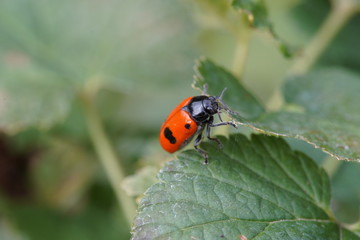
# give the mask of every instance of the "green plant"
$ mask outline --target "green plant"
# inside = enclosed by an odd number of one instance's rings
[[[268,1],[262,0],[108,1],[84,1],[2,0],[0,7],[0,239],[130,239],[160,239],[359,239],[360,193],[359,183],[360,139],[359,125],[360,55],[358,50],[360,1],[356,0],[285,0]],[[213,144],[205,141],[202,147],[210,153],[209,165],[204,165],[201,157],[195,150],[187,149],[161,167],[167,156],[159,147],[157,137],[161,122],[171,108],[183,98],[200,93],[190,89],[193,61],[200,55],[206,55],[196,61],[194,87],[197,91],[208,83],[210,95],[218,95],[224,87],[228,88],[224,100],[238,115],[228,116],[242,125],[238,130],[223,127],[215,133],[223,135],[224,149],[220,150]],[[301,31],[293,31],[296,25]]]
[[[250,140],[239,134],[231,134],[228,139],[223,139],[226,148],[219,150],[213,144],[202,144],[210,154],[210,165],[204,166],[195,151],[187,151],[178,155],[178,160],[170,161],[159,173],[160,182],[150,187],[140,205],[139,213],[134,224],[133,239],[325,239],[358,239],[358,224],[346,226],[336,220],[330,206],[331,191],[327,174],[301,152],[293,151],[279,138],[257,135],[252,135]],[[331,41],[350,18],[360,11],[360,3],[356,1],[339,1],[333,0],[328,16],[310,42],[295,59],[283,85],[284,103],[276,107],[277,111],[269,112],[247,91],[240,84],[244,60],[247,44],[239,40],[240,52],[236,50],[232,70],[239,80],[229,72],[206,59],[200,60],[197,65],[194,86],[200,89],[205,84],[209,85],[209,93],[215,95],[225,87],[230,88],[224,100],[231,108],[240,114],[230,116],[241,124],[267,135],[295,138],[309,143],[339,160],[360,161],[360,133],[357,129],[359,124],[359,100],[360,81],[358,73],[335,65],[330,67],[320,63],[317,67],[313,67]],[[238,19],[243,19],[241,26],[230,28],[243,32],[233,36],[243,40],[245,31],[249,35],[253,28],[266,28],[278,40],[268,19],[263,1],[241,1],[233,0],[231,6],[240,11]],[[197,1],[213,11],[208,12],[229,25],[228,12],[232,9],[220,8],[217,4],[206,1]],[[280,41],[282,50],[290,48]],[[285,55],[289,56],[289,51],[285,50]]]

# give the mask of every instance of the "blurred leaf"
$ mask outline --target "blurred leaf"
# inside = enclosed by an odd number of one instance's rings
[[[344,69],[340,68],[324,68],[304,75],[296,77],[290,77],[285,83],[283,90],[286,102],[292,104],[298,105],[304,108],[307,113],[312,114],[316,114],[323,118],[328,118],[338,122],[355,123],[360,122],[360,108],[359,104],[360,98],[359,92],[360,88],[360,76]]]
[[[245,12],[248,16],[250,21],[253,25],[255,27],[260,28],[262,27],[267,28],[271,25],[268,19],[268,15],[267,8],[266,8],[264,0],[233,0],[232,2],[232,6],[237,9],[240,9]]]
[[[196,73],[195,78],[193,85],[201,90],[205,84],[208,84],[208,93],[211,95],[219,96],[221,92],[224,88],[228,88],[227,89],[223,98],[225,103],[230,105],[234,111],[238,111],[241,115],[248,119],[254,119],[259,117],[264,111],[264,109],[254,96],[245,89],[234,76],[222,68],[217,66],[211,61],[207,59],[201,59],[197,64],[195,68]]]
[[[319,28],[321,24],[324,20],[330,9],[330,0],[302,0],[297,2],[291,11],[292,15],[295,19],[297,24],[300,26],[302,31],[309,35],[313,35]]]
[[[203,164],[203,159],[193,150],[184,152],[178,156],[179,160],[170,161],[161,171],[159,177],[161,182],[152,186],[146,193],[140,205],[139,211],[133,230],[133,239],[188,239],[192,238],[207,239],[237,239],[241,234],[249,239],[315,239],[338,239],[342,235],[347,235],[346,239],[360,239],[340,226],[329,216],[330,210],[330,189],[328,177],[311,159],[299,152],[292,151],[283,139],[261,135],[252,135],[251,140],[240,134],[230,136],[228,140],[222,138],[225,147],[221,152],[212,144],[204,144],[210,157],[208,166]]]
[[[357,184],[352,184],[358,180],[360,175],[360,164],[353,162],[343,162],[332,179],[333,207],[335,215],[340,221],[347,223],[352,223],[359,220],[360,214],[360,186]]]
[[[257,102],[249,101],[248,92],[244,94],[237,80],[231,74],[207,60],[203,60],[198,71],[202,74],[196,77],[196,86],[200,86],[206,83],[209,84],[211,94],[218,94],[225,87],[229,87],[229,96],[224,100],[233,110],[238,111],[240,115],[234,115],[233,117],[245,125],[253,128],[259,131],[269,134],[291,137],[308,142],[340,160],[353,160],[360,161],[360,132],[357,126],[360,126],[360,100],[359,96],[360,88],[360,76],[343,69],[324,69],[302,76],[289,78],[284,87],[285,100],[289,104],[287,109],[278,112],[261,114],[262,112],[255,109],[263,109]]]
[[[157,175],[158,169],[154,166],[145,166],[137,171],[135,174],[128,176],[125,178],[121,185],[125,192],[130,196],[136,197],[142,195],[146,190],[148,188],[152,185],[157,182],[156,173]]]
[[[5,71],[0,68],[0,73],[3,73],[0,77],[0,129],[10,132],[14,132],[30,126],[36,125],[43,128],[47,128],[54,124],[64,119],[68,113],[73,96],[73,92],[69,87],[66,81],[51,72],[45,71],[36,68],[23,67],[25,68]]]
[[[310,143],[340,160],[353,160],[360,161],[360,132],[357,127],[360,123],[360,99],[359,95],[360,87],[360,76],[343,69],[336,69],[322,69],[302,76],[290,78],[286,83],[284,87],[285,98],[288,103],[296,105],[303,109],[303,112],[291,112],[283,111],[275,113],[269,113],[251,126],[259,129],[264,132],[282,136],[293,137]]]
[[[178,35],[179,31],[188,30],[185,24],[175,17],[182,16],[182,12],[173,4],[155,0],[150,5],[144,0],[133,2],[109,0],[105,2],[93,0],[84,2],[80,0],[68,0],[52,2],[37,0],[24,1],[20,0],[2,0],[0,4],[0,43],[0,54],[10,50],[15,50],[28,56],[31,61],[48,70],[65,77],[73,83],[82,83],[92,78],[97,77],[112,88],[123,90],[132,86],[132,81],[145,82],[150,78],[138,73],[144,71],[149,75],[153,75],[155,80],[161,77],[177,77],[173,72],[163,72],[153,71],[155,66],[159,67],[170,59],[162,53],[165,42],[174,48],[171,60],[175,64],[190,52],[185,50],[187,46],[183,41],[188,34]],[[171,13],[173,21],[164,21]],[[157,61],[148,63],[157,56]],[[138,8],[143,4],[147,6],[144,8]],[[178,64],[177,67],[181,69],[182,65]]]
[[[77,205],[83,196],[86,189],[88,187],[94,173],[95,167],[95,162],[90,155],[86,152],[81,147],[74,143],[71,144],[66,142],[57,141],[52,144],[47,151],[42,154],[40,158],[35,163],[32,170],[33,180],[37,196],[37,200],[51,206],[64,209],[70,209]]]
[[[52,2],[40,0],[5,0],[0,3],[0,127],[12,132],[31,126],[50,127],[64,119],[67,115],[71,105],[87,81],[97,79],[101,87],[117,93],[125,93],[137,86],[145,87],[168,83],[184,83],[178,80],[190,77],[184,70],[190,68],[188,59],[191,54],[190,34],[178,34],[191,31],[191,26],[179,5],[158,0],[150,4],[145,0],[140,0],[135,2],[110,0],[106,1],[95,1],[68,0]],[[177,66],[164,71],[157,71],[166,65]],[[166,47],[169,54],[163,54]]]
[[[113,240],[125,240],[129,239],[129,235],[128,231],[121,222],[121,218],[118,214],[117,210],[113,209],[109,211],[104,211],[96,209],[90,206],[77,213],[62,213],[48,208],[35,205],[19,205],[9,207],[7,215],[17,227],[17,228],[23,232],[26,239],[43,240],[70,240],[74,239],[79,240],[96,240],[100,239]]]
[[[360,51],[354,51],[358,45],[358,41],[355,39],[360,39],[360,27],[359,29],[360,21],[360,15],[357,15],[349,21],[349,23],[340,31],[324,53],[319,60],[318,65],[325,65],[338,66],[340,65],[349,68],[354,71],[360,72]]]
[[[239,9],[246,14],[250,23],[252,27],[258,28],[262,28],[267,29],[274,38],[278,43],[280,52],[286,57],[291,57],[295,53],[296,49],[283,41],[277,34],[274,30],[273,26],[269,19],[268,12],[266,5],[264,0],[232,0],[232,5],[235,9]]]
[[[83,113],[83,104],[79,101],[74,101],[71,106],[66,119],[60,124],[56,125],[46,132],[48,134],[54,137],[62,139],[67,138],[65,139],[70,139],[75,142],[88,142],[89,138],[87,126],[88,125],[84,124],[86,122],[86,118]],[[102,113],[100,114],[104,117],[104,114]],[[106,108],[108,108],[108,104]],[[105,121],[103,117],[102,119]],[[100,108],[103,109],[105,108]]]
[[[220,44],[210,44],[216,41],[226,38],[226,34],[224,34],[224,29],[227,29],[230,33],[234,34],[236,38],[241,38],[243,34],[242,31],[247,32],[249,28],[263,29],[268,30],[272,37],[276,40],[280,52],[286,57],[290,57],[294,54],[296,50],[277,35],[268,16],[268,11],[266,6],[264,0],[242,0],[222,1],[193,0],[187,2],[196,3],[195,13],[196,19],[205,29],[201,38],[201,48],[208,47],[205,45],[213,45],[205,52],[217,52],[217,55],[225,55],[224,59],[228,60],[228,54],[233,54],[233,49],[227,54],[224,50],[226,51],[224,44],[219,48]],[[213,30],[219,30],[217,32]],[[230,47],[233,43],[232,41]]]
[[[360,67],[360,51],[354,51],[358,45],[358,40],[360,37],[360,15],[358,14],[351,18],[349,21],[340,31],[326,49],[316,64],[320,66],[323,65],[340,65],[349,68],[354,71],[359,71]],[[296,22],[300,27],[302,34],[311,35],[315,34],[321,24],[325,19],[326,15],[329,14],[330,8],[330,0],[301,0],[292,11],[292,15]]]

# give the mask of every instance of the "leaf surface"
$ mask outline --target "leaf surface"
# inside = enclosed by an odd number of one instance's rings
[[[204,144],[205,149],[209,152],[210,157],[208,166],[203,164],[203,159],[193,150],[181,153],[176,160],[169,162],[162,170],[159,175],[160,182],[152,186],[146,193],[140,205],[139,212],[135,220],[132,239],[237,239],[241,236],[252,239],[339,239],[342,233],[344,239],[359,239],[358,237],[337,225],[329,215],[330,190],[329,181],[326,173],[304,154],[292,151],[283,139],[262,135],[252,135],[251,140],[240,134],[232,135],[228,140],[222,138],[225,147],[221,151],[212,144]]]
[[[293,137],[310,143],[340,160],[353,160],[360,161],[360,131],[357,129],[360,124],[360,97],[358,93],[360,92],[360,77],[356,74],[350,72],[344,69],[321,69],[302,76],[290,78],[286,83],[283,90],[286,102],[297,107],[301,111],[283,111],[275,113],[269,113],[256,123],[252,125],[266,132],[284,136]]]
[[[74,96],[74,90],[69,87],[66,81],[59,76],[48,71],[44,71],[36,68],[25,68],[20,70],[3,70],[0,82],[0,129],[10,132],[15,132],[20,130],[29,126],[37,126],[41,128],[47,128],[64,119],[67,115],[70,109],[70,104]]]
[[[166,87],[164,83],[168,83],[168,78],[176,84],[191,75],[183,73],[191,64],[188,60],[191,47],[189,43],[190,34],[182,34],[179,39],[179,32],[189,32],[192,28],[188,18],[184,16],[184,10],[175,4],[158,0],[151,3],[145,0],[134,1],[94,1],[68,0],[51,2],[40,0],[2,0],[0,6],[0,130],[13,133],[28,127],[51,127],[69,117],[69,111],[74,109],[75,104],[79,105],[79,98],[73,97],[81,95],[85,84],[108,90],[112,93],[118,94],[116,100],[121,101],[119,95],[141,86],[147,89],[159,85]],[[167,71],[159,71],[154,69],[162,69],[165,65],[178,66]],[[172,49],[174,57],[164,54],[164,46],[168,49]],[[107,104],[109,111],[116,112]],[[147,7],[139,8],[140,4]],[[170,15],[172,20],[168,21]]]
[[[195,86],[207,83],[211,94],[218,95],[222,88],[228,87],[230,96],[225,95],[224,102],[240,114],[232,116],[242,124],[264,133],[268,134],[295,138],[309,143],[340,160],[360,161],[360,132],[358,128],[360,120],[360,78],[357,74],[341,68],[328,68],[320,69],[305,75],[290,78],[284,83],[283,91],[286,104],[282,110],[277,112],[265,112],[259,102],[249,99],[256,99],[248,92],[238,90],[243,88],[236,78],[227,71],[208,60],[203,60],[197,69],[199,73],[195,80]]]

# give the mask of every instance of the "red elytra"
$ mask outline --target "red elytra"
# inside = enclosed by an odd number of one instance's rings
[[[188,112],[182,109],[184,107],[190,102],[193,97],[189,97],[184,100],[170,113],[168,117],[163,124],[160,131],[160,143],[164,150],[168,151],[168,152],[172,153],[180,149],[188,143],[192,138],[196,132],[199,125],[193,120]]]

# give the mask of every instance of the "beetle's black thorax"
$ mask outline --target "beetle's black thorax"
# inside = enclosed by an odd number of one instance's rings
[[[183,108],[183,110],[188,111],[190,115],[196,122],[201,123],[207,122],[212,115],[218,112],[219,108],[215,98],[202,95],[200,96],[196,96],[192,98],[188,105]]]

